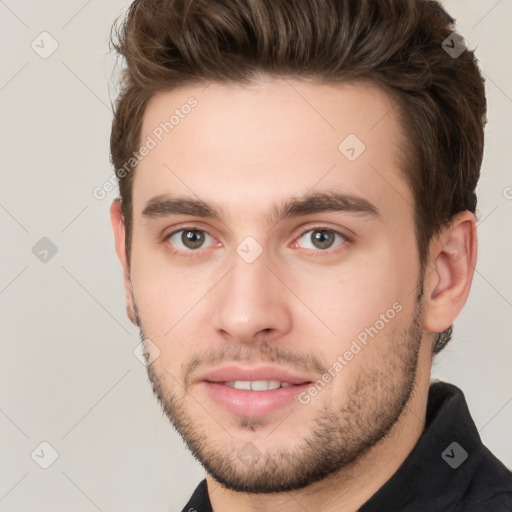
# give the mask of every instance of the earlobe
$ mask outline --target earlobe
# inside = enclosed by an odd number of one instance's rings
[[[424,328],[431,332],[439,333],[450,327],[462,309],[468,297],[475,269],[477,252],[476,218],[471,212],[465,211],[456,215],[450,224],[431,244],[431,248],[429,269],[425,278],[425,293]]]
[[[120,261],[123,271],[124,284],[126,299],[126,305],[127,315],[131,322],[135,325],[139,326],[139,321],[138,316],[136,313],[133,295],[133,289],[130,274],[130,269],[126,254],[125,241],[125,235],[126,237],[124,219],[121,208],[121,200],[118,198],[111,203],[110,212],[111,222],[114,234],[116,252]]]

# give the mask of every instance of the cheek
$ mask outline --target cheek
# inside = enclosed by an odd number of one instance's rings
[[[321,353],[323,362],[328,365],[333,364],[339,356],[347,355],[342,359],[348,363],[342,379],[349,378],[349,374],[357,374],[360,367],[368,364],[371,359],[381,357],[406,326],[412,317],[415,305],[418,270],[414,246],[412,250],[407,249],[410,254],[396,254],[388,247],[365,257],[354,258],[338,269],[328,268],[314,272],[303,272],[301,279],[296,281],[297,294],[314,314],[300,315],[300,330],[309,333],[309,338],[320,338],[324,340],[308,347]],[[404,264],[408,257],[412,264]]]
[[[174,269],[159,258],[140,250],[133,253],[132,258],[131,278],[134,297],[139,315],[142,321],[142,325],[145,330],[144,334],[161,337],[165,335],[179,319],[180,313],[184,315],[183,307],[193,289],[189,279],[185,279]]]
[[[168,257],[162,252],[138,250],[132,261],[132,281],[134,297],[144,336],[152,341],[159,348],[160,356],[158,362],[174,374],[182,363],[185,354],[200,353],[204,350],[199,341],[205,339],[204,333],[209,326],[208,319],[212,317],[205,308],[206,302],[205,298],[211,286],[213,270],[197,266],[193,268],[185,265],[170,264]]]
[[[417,278],[416,269],[405,269],[403,264],[395,258],[382,256],[366,261],[362,260],[334,268],[327,268],[303,272],[300,279],[295,278],[296,293],[310,309],[335,332],[335,336],[343,340],[355,335],[358,331],[374,323],[384,313],[397,302],[403,305],[413,297]]]

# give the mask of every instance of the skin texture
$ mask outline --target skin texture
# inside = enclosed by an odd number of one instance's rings
[[[147,367],[154,391],[168,416],[206,470],[213,510],[356,510],[389,479],[413,448],[423,430],[432,356],[433,333],[447,329],[461,310],[468,295],[476,259],[475,217],[464,211],[432,241],[425,271],[421,272],[414,231],[412,194],[400,169],[400,149],[405,144],[390,97],[372,84],[323,85],[299,80],[262,78],[251,86],[211,84],[191,85],[155,96],[146,108],[140,141],[144,141],[174,111],[194,96],[198,104],[139,162],[133,184],[133,233],[130,266],[124,250],[124,225],[118,200],[112,204],[111,215],[118,255],[123,266],[128,315],[140,328],[148,352],[159,355]],[[371,326],[380,327],[368,341],[307,404],[294,401],[262,417],[233,414],[210,398],[200,377],[207,371],[233,361],[245,368],[267,365],[284,368],[316,382],[347,351],[358,335]],[[341,211],[315,212],[278,221],[268,218],[273,206],[317,192],[340,192],[365,199],[375,207],[377,215]],[[186,197],[217,206],[221,219],[188,214],[152,217],[141,215],[149,200],[163,194]],[[366,149],[352,162],[338,148],[349,134],[356,134]],[[249,264],[236,249],[242,244],[252,255],[262,252]],[[197,230],[189,246],[179,229]],[[249,235],[257,242],[244,246]],[[249,450],[252,460],[243,457]]]

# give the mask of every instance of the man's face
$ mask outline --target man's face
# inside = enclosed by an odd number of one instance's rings
[[[356,460],[388,432],[403,412],[415,383],[418,354],[422,333],[418,282],[421,277],[414,230],[412,194],[400,171],[399,155],[404,146],[392,101],[384,92],[371,85],[321,85],[292,80],[262,81],[250,87],[217,84],[190,86],[155,96],[146,109],[140,141],[156,142],[138,166],[133,185],[133,228],[129,294],[133,299],[150,358],[159,355],[148,368],[154,390],[174,425],[211,475],[229,488],[249,492],[269,492],[302,487]],[[171,130],[161,129],[178,108]],[[194,107],[182,108],[192,96]]]

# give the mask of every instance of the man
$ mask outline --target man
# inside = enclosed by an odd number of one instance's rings
[[[486,104],[483,81],[473,55],[453,32],[453,22],[437,3],[420,0],[196,0],[141,0],[134,2],[117,33],[116,48],[127,62],[112,129],[111,150],[122,196],[110,207],[116,247],[124,272],[128,317],[140,328],[153,389],[169,418],[207,474],[183,510],[214,511],[492,511],[512,510],[512,474],[480,441],[461,390],[445,382],[429,383],[432,358],[451,338],[452,324],[467,300],[476,262],[475,190],[482,160]]]

